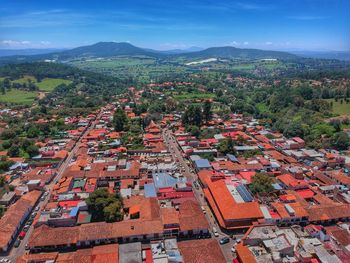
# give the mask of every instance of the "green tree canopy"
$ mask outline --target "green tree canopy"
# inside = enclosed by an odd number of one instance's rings
[[[210,101],[208,100],[206,100],[203,105],[203,119],[208,122],[209,121],[211,120],[212,116],[212,105]]]
[[[219,143],[218,148],[219,152],[220,152],[224,154],[235,154],[234,143],[231,137],[230,137],[223,140]]]
[[[252,178],[252,182],[250,186],[250,190],[251,190],[253,194],[260,193],[268,193],[272,191],[273,191],[272,183],[272,179],[266,174],[262,173],[258,173]]]
[[[191,125],[200,126],[202,121],[202,111],[200,106],[195,104],[191,104],[186,110],[183,115],[182,118],[182,120],[183,124],[187,125]]]
[[[115,129],[117,132],[124,131],[124,129],[128,121],[127,117],[124,111],[120,108],[118,108],[115,113],[113,117],[113,121]]]
[[[113,194],[109,193],[107,189],[102,188],[97,190],[90,194],[89,198],[86,200],[89,210],[92,215],[92,220],[96,222],[101,221],[113,222],[122,220],[123,216],[122,209],[122,202],[121,197]]]

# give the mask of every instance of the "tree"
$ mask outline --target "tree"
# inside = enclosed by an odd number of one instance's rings
[[[305,100],[309,100],[312,99],[313,95],[313,90],[310,86],[306,86],[304,85],[300,87],[297,90],[297,91],[301,97],[302,96]]]
[[[333,125],[333,129],[334,128],[336,132],[340,132],[341,130],[341,121],[338,119],[333,119],[329,122],[332,127]]]
[[[115,129],[117,132],[124,131],[126,125],[128,121],[127,117],[125,113],[122,109],[118,108],[115,113],[113,117],[113,121]]]
[[[284,136],[289,137],[304,137],[304,132],[305,132],[303,127],[301,123],[302,122],[296,121],[291,121],[285,128],[283,132]]]
[[[0,187],[3,187],[5,185],[6,181],[6,180],[5,176],[0,176]]]
[[[30,138],[34,138],[38,136],[40,132],[38,128],[36,126],[32,125],[32,127],[31,125],[27,132],[27,137]]]
[[[2,217],[5,212],[5,207],[1,205],[0,206],[0,219]]]
[[[192,125],[187,127],[187,131],[191,133],[191,135],[196,136],[194,137],[199,137],[201,133],[201,131],[198,126],[194,126]]]
[[[20,147],[17,145],[15,144],[11,146],[8,150],[8,155],[11,157],[18,157],[20,153]]]
[[[206,122],[210,121],[212,117],[211,102],[208,100],[207,99],[204,103],[203,108],[203,118]]]
[[[191,125],[200,126],[202,121],[202,116],[201,107],[197,105],[193,104],[191,104],[186,110],[183,115],[182,117],[182,121],[186,126],[186,124]]]
[[[114,202],[107,206],[103,209],[105,221],[109,222],[113,222],[120,221],[123,219],[123,214],[121,211],[121,203],[119,202]]]
[[[235,154],[234,143],[231,137],[228,138],[223,140],[219,143],[218,149],[219,151],[220,152],[224,154]]]
[[[258,173],[252,178],[252,182],[250,186],[250,190],[251,190],[253,194],[260,193],[268,193],[272,191],[273,191],[272,183],[272,179],[266,174],[262,173]]]
[[[111,194],[105,189],[102,188],[97,190],[90,194],[89,198],[86,200],[89,210],[92,215],[92,219],[96,222],[101,221],[105,221],[112,222],[119,221],[123,218],[121,197],[116,195]]]
[[[331,139],[331,145],[338,150],[347,150],[350,145],[350,138],[347,133],[343,132],[337,132],[339,133],[335,133]]]
[[[31,157],[35,156],[39,154],[39,148],[35,145],[31,144],[33,145],[29,145],[25,150],[29,155]]]

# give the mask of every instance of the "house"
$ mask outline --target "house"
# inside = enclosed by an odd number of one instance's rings
[[[207,200],[212,209],[217,220],[219,224],[222,228],[230,230],[235,229],[244,229],[248,228],[255,222],[263,218],[263,214],[257,202],[242,202],[240,203],[236,202],[233,196],[226,185],[224,180],[213,181],[207,180],[208,189],[204,189],[204,193]]]
[[[210,163],[207,159],[199,159],[194,161],[194,165],[197,171],[206,170],[211,169],[212,167]]]
[[[16,202],[9,207],[2,218],[0,220],[0,252],[7,252],[13,244],[14,240],[17,235],[19,230],[23,224],[25,220],[31,212],[34,207],[37,203],[42,193],[42,192],[35,190],[24,195]]]

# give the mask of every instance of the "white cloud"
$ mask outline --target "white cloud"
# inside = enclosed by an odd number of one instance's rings
[[[40,41],[40,44],[45,45],[49,45],[52,43],[49,41]]]
[[[269,41],[265,42],[265,45],[272,45],[273,43]]]
[[[240,43],[236,41],[232,41],[230,44],[230,45],[235,46],[239,46],[240,44]]]
[[[271,5],[265,4],[260,5],[260,4],[244,2],[239,2],[235,5],[240,9],[247,10],[257,10],[262,11],[271,9],[275,8]]]
[[[53,44],[49,41],[44,41],[34,42],[26,40],[12,40],[6,39],[4,40],[0,40],[0,48],[20,49],[23,48],[46,48],[51,46]]]
[[[165,48],[177,49],[186,48],[187,48],[191,46],[186,44],[180,43],[163,43],[159,45],[160,47]]]
[[[2,40],[1,43],[2,45],[15,46],[28,45],[32,42],[26,40],[22,41],[12,40]]]
[[[243,41],[243,45],[249,45],[249,42],[245,41],[244,43]]]
[[[297,20],[308,21],[317,20],[321,20],[329,18],[329,16],[322,16],[306,15],[298,15],[296,16],[288,16],[289,19]]]

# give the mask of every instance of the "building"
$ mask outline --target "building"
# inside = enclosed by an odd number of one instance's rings
[[[0,252],[7,252],[11,246],[15,239],[20,229],[24,222],[31,212],[41,196],[42,192],[34,190],[34,191],[28,193],[23,196],[16,202],[10,206],[4,215],[0,220]]]

